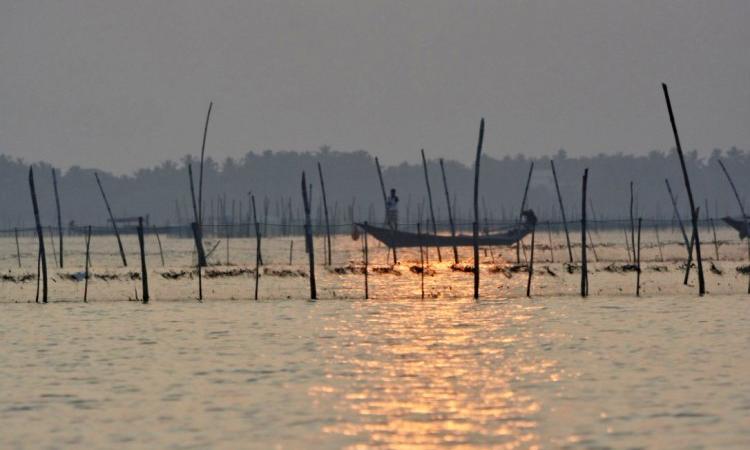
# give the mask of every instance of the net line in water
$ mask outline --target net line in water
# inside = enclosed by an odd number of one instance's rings
[[[469,281],[472,268],[470,247],[460,248],[458,264],[444,257],[439,263],[435,248],[425,248],[425,268],[420,267],[418,251],[404,249],[395,268],[387,257],[388,248],[372,238],[370,252],[371,297],[412,297],[419,284],[420,271],[425,271],[428,297],[463,297],[470,291],[463,286]],[[217,291],[215,298],[246,298],[252,290],[255,260],[255,227],[253,223],[206,223],[203,228],[210,265],[202,271],[207,287],[215,283],[234,292],[229,296]],[[306,275],[303,224],[294,223],[259,222],[263,245],[263,266],[259,268],[261,283],[260,298],[304,298]],[[187,226],[176,225],[152,226],[146,228],[146,252],[154,284],[168,284],[168,290],[176,292],[168,297],[157,289],[154,298],[192,298],[195,274],[195,249]],[[324,223],[312,223],[317,266],[322,266],[321,298],[361,298],[364,263],[361,238],[352,240],[352,222],[330,223],[332,263],[327,265],[322,257],[326,249]],[[568,222],[575,260],[569,264],[562,222],[540,220],[537,227],[533,278],[544,288],[533,290],[538,295],[564,294],[580,269],[580,240],[577,221]],[[635,270],[630,247],[630,221],[626,219],[592,221],[589,225],[588,255],[593,287],[597,284],[598,273],[626,274]],[[674,273],[673,279],[682,278],[687,252],[676,220],[643,219],[640,259],[644,272]],[[92,227],[91,274],[93,299],[107,282],[107,289],[122,293],[123,298],[136,297],[139,271],[119,265],[111,227]],[[702,220],[700,225],[710,251],[705,252],[704,260],[711,263],[712,274],[731,285],[738,276],[744,278],[748,271],[744,244],[734,229],[719,221]],[[36,259],[37,245],[34,228],[0,229],[2,283],[29,286],[36,284]],[[515,283],[524,282],[530,253],[530,238],[522,240],[520,261],[515,260],[514,247],[481,247],[481,270],[485,277],[483,283],[505,287],[509,296],[514,296]],[[66,266],[64,271],[51,263],[54,291],[75,291],[67,285],[79,282],[85,254],[82,228],[66,227],[64,231]],[[121,231],[128,257],[137,260],[136,227],[122,226]],[[480,226],[483,233],[498,231],[517,225],[515,221],[488,221]],[[44,238],[54,245],[57,227],[45,226]],[[12,301],[20,298],[12,289],[5,289],[0,301]],[[469,234],[472,225],[465,221],[457,221],[457,233]],[[449,223],[437,222],[438,234],[449,234]],[[629,280],[617,279],[623,292],[630,292]],[[401,230],[416,229],[417,222],[398,225]],[[647,296],[650,291],[648,274],[643,288]],[[75,295],[64,294],[57,297],[75,299]],[[22,298],[28,298],[29,289],[25,289]],[[18,251],[14,241],[16,233],[18,237]]]

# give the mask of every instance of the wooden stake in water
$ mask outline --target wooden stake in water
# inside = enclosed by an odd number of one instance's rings
[[[148,303],[149,301],[148,275],[146,262],[145,245],[144,233],[143,218],[139,216],[137,230],[140,253],[141,267],[142,293],[142,303]]]
[[[83,301],[87,303],[88,284],[90,276],[89,272],[90,262],[90,253],[91,231],[92,227],[89,225],[87,228],[87,232],[85,242],[85,259],[84,282],[84,292]]]
[[[202,201],[204,164],[204,159],[206,143],[207,131],[211,114],[213,102],[210,102],[205,122],[204,129],[201,152],[199,174],[198,201],[197,221],[200,226],[202,226],[203,220],[203,208],[202,210],[203,205]]]
[[[310,209],[310,204],[307,190],[308,190],[305,174],[303,170],[301,184],[305,215],[305,233],[306,245],[309,250],[308,253],[310,288],[310,294],[311,300],[317,300],[317,293],[315,275],[315,267],[313,241],[311,224]]]
[[[35,303],[39,303],[40,290],[41,278],[41,249],[38,249],[37,267],[36,278],[36,288]]]
[[[594,257],[596,263],[599,261],[595,246],[595,244],[592,237],[590,229],[588,229],[587,232],[589,245]]]
[[[572,249],[570,241],[569,232],[566,219],[564,207],[560,191],[557,177],[555,168],[554,161],[550,161],[554,181],[563,224],[565,234],[569,257],[569,261],[572,265],[573,261],[573,256]]]
[[[489,234],[489,220],[488,209],[486,205],[485,198],[486,197],[482,196],[482,205],[484,220],[484,233],[487,237]],[[490,255],[492,264],[495,264],[494,252],[492,246],[489,246],[489,253]],[[485,258],[488,252],[488,248],[485,246],[484,253]]]
[[[473,234],[474,277],[474,299],[479,299],[480,270],[479,250],[478,239],[479,215],[478,195],[479,181],[480,165],[484,131],[484,120],[482,117],[480,125],[475,164],[474,191],[474,211]]]
[[[641,269],[641,234],[642,218],[639,218],[638,221],[637,236],[636,267],[637,275],[636,292],[636,296],[640,296],[640,279],[642,270]]]
[[[294,241],[292,240],[290,240],[289,257],[289,265],[292,265],[293,263],[293,251]]]
[[[199,295],[198,299],[202,301],[203,300],[202,283],[202,266],[200,262],[200,257],[198,257],[197,265],[198,286],[199,290]],[[202,240],[202,238],[199,224],[196,222],[192,222],[191,227],[195,243],[198,249],[198,242]]]
[[[51,227],[48,228],[48,233],[52,250],[53,250],[53,260],[55,263],[56,267],[60,267],[57,259],[57,254],[55,248],[54,236],[53,231]]]
[[[256,220],[254,228],[256,233],[256,252],[255,275],[254,299],[258,301],[259,279],[259,273],[261,249],[261,236],[260,229],[259,225]],[[255,197],[251,195],[252,208],[255,212]],[[291,263],[291,248],[290,250],[290,265]]]
[[[521,210],[519,215],[519,219],[523,217],[523,212],[525,211],[528,193],[529,188],[532,175],[534,167],[534,163],[532,161],[531,163],[526,183],[522,200],[521,206]],[[516,248],[517,264],[520,264],[520,251],[522,243],[522,238],[516,244]]]
[[[163,268],[165,265],[165,261],[164,257],[162,244],[161,242],[159,233],[157,228],[155,225],[151,227],[157,239],[158,246],[160,254],[161,264]]]
[[[58,232],[59,246],[59,264],[60,268],[64,268],[64,259],[63,236],[60,201],[58,186],[56,174],[56,171],[53,167],[52,171],[52,175],[55,198],[57,215]]]
[[[365,287],[364,285],[365,291],[365,299],[369,299],[368,271],[369,259],[368,237],[367,228],[368,223],[369,222],[365,221],[365,226],[363,235],[364,245],[363,249],[364,255],[364,273]]]
[[[588,168],[585,168],[582,180],[582,198],[581,221],[581,279],[581,297],[588,297],[588,272],[587,268],[586,243],[586,198],[587,190]]]
[[[552,239],[551,226],[549,220],[547,223],[548,239],[549,243],[550,259],[550,263],[554,263],[553,241]]]
[[[715,261],[719,261],[719,248],[717,238],[716,231],[713,219],[710,214],[710,211],[708,203],[708,199],[704,199],[705,203],[706,218],[709,225],[712,231],[713,237],[713,243],[715,251]]]
[[[690,239],[688,239],[685,228],[678,209],[676,199],[671,189],[671,186],[667,178],[665,182],[673,207],[673,210],[678,222],[683,238],[687,253],[687,261],[684,279],[684,284],[687,285],[692,261],[692,248],[694,240],[694,236],[692,233]]]
[[[14,228],[15,242],[17,250],[17,257],[18,267],[20,268],[22,267],[22,263],[21,258],[19,241],[18,234],[18,228]]]
[[[627,256],[627,260],[630,264],[630,262],[634,262],[634,258],[631,255],[630,239],[626,228],[623,228],[624,238],[626,246]]]
[[[39,247],[38,260],[38,267],[41,266],[42,284],[42,302],[47,304],[48,298],[48,280],[46,254],[44,243],[44,237],[40,217],[38,202],[36,192],[32,166],[29,169],[29,177],[28,177],[35,221]],[[39,280],[39,269],[37,275],[37,280]]]
[[[207,264],[206,259],[206,251],[203,247],[203,228],[200,224],[200,215],[198,212],[198,208],[195,196],[195,185],[193,182],[193,168],[192,164],[188,164],[188,175],[190,178],[190,197],[193,203],[193,216],[194,222],[197,226],[197,228],[193,228],[193,239],[195,242],[195,250],[198,255],[198,265],[205,268]]]
[[[262,230],[259,223],[258,218],[256,205],[254,199],[254,195],[250,194],[251,198],[252,212],[253,219],[256,236],[262,235]],[[256,255],[257,261],[261,266],[264,265],[262,255],[258,248],[256,248],[257,252]],[[290,259],[291,262],[291,256]]]
[[[685,246],[689,256],[691,253],[691,244],[689,240],[682,220],[679,211],[676,200],[671,189],[671,186],[668,180],[669,179],[665,179],[665,183],[668,191],[673,208],[674,215],[676,216],[678,223],[680,229],[682,234]]]
[[[419,221],[417,224],[417,232],[419,243],[420,268],[421,292],[421,299],[424,300],[424,273],[425,269],[424,262],[424,256],[422,243],[421,224]]]
[[[535,236],[535,231],[536,223],[532,224],[531,237],[531,245],[529,261],[528,266],[528,275],[526,295],[527,297],[531,297],[531,290],[532,280],[534,268],[533,263],[534,265],[534,258]]]
[[[634,192],[633,190],[634,186],[632,180],[630,183],[630,202],[629,213],[631,232],[630,236],[631,240],[631,247],[633,250],[633,259],[634,263],[637,258],[635,240],[635,232],[634,205]]]
[[[659,224],[657,223],[654,228],[656,239],[660,257],[660,261],[663,262],[664,258],[662,248],[662,244],[659,237]]]
[[[109,216],[112,223],[114,233],[115,233],[122,262],[124,267],[127,267],[127,262],[122,242],[117,225],[116,220],[114,216],[98,175],[98,173],[94,173],[96,181],[103,199]]]
[[[442,177],[446,200],[448,217],[450,226],[451,235],[454,239],[456,234],[455,226],[449,193],[446,178],[444,166],[444,162],[441,157],[439,161],[441,169]],[[454,262],[458,265],[459,259],[457,247],[454,244],[453,248],[454,258]]]
[[[437,235],[437,230],[435,217],[432,198],[431,194],[431,190],[428,173],[426,157],[425,156],[424,149],[421,149],[421,154],[423,165],[425,180],[428,196],[429,206],[433,232],[434,235]],[[442,262],[442,258],[439,246],[436,246],[439,262]]]
[[[694,248],[695,246],[699,283],[699,296],[705,295],[705,284],[699,234],[697,210],[695,204],[682,149],[676,125],[672,107],[668,91],[667,85],[662,82],[662,87],[667,105],[670,121],[675,139],[676,147],[680,161],[684,180],[688,196],[692,218],[693,232],[695,239]]]
[[[327,204],[327,199],[323,175],[321,165],[318,161],[317,166],[320,180],[321,188],[321,193],[323,200],[324,215],[326,231],[326,237],[327,249],[326,262],[328,266],[332,265],[331,235],[330,229],[329,216]]]

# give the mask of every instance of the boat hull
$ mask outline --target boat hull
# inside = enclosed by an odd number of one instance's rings
[[[455,236],[443,235],[422,234],[393,230],[359,223],[356,225],[387,246],[392,248],[427,247],[457,247],[474,246],[473,235],[459,235]],[[521,225],[506,232],[478,236],[478,246],[512,246],[531,232],[530,227]]]

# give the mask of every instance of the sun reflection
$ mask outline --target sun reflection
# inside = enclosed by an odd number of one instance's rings
[[[533,309],[508,305],[488,305],[456,300],[448,302],[442,301],[390,303],[386,306],[378,305],[379,314],[370,314],[370,305],[365,301],[358,306],[361,310],[356,321],[338,321],[329,328],[339,330],[339,340],[323,350],[329,364],[329,385],[310,390],[310,395],[319,401],[332,402],[339,414],[339,420],[322,428],[324,432],[349,437],[351,449],[378,447],[411,449],[449,446],[453,448],[532,448],[538,445],[537,418],[542,406],[526,387],[530,384],[555,382],[560,378],[555,373],[556,361],[538,357],[538,349],[524,347],[534,340],[524,338],[535,331],[528,325],[533,317]]]

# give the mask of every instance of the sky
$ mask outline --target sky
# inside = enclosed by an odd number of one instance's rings
[[[366,150],[389,164],[418,161],[421,147],[430,158],[444,157],[469,163],[474,155],[479,118],[486,117],[485,153],[492,156],[552,154],[564,147],[571,156],[621,152],[639,154],[674,146],[660,83],[668,82],[684,148],[708,153],[712,148],[750,147],[750,3],[746,0],[511,1],[377,0],[159,0],[1,0],[0,5],[0,152],[30,161],[47,161],[64,168],[77,165],[124,173],[199,152],[206,109],[214,101],[206,154],[220,160],[266,149],[307,151],[329,144],[334,150]]]

